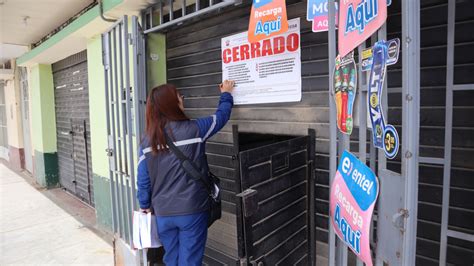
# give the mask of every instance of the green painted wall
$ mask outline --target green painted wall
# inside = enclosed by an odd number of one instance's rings
[[[147,74],[148,82],[147,80],[148,90],[150,90],[159,85],[166,83],[167,79],[166,74],[166,35],[157,33],[147,34]]]
[[[94,174],[93,175],[94,194],[97,222],[100,228],[110,232],[114,231],[113,230],[112,217],[111,200],[110,179]]]
[[[105,151],[107,148],[107,124],[106,117],[105,94],[105,90],[104,69],[102,63],[102,43],[100,35],[88,40],[87,49],[87,53],[89,96],[90,127],[91,135],[91,147],[92,169],[94,174],[105,177],[109,177],[108,164],[108,158]]]
[[[29,80],[31,109],[32,133],[32,144],[34,152],[35,166],[34,174],[37,182],[42,186],[48,188],[57,186],[59,182],[58,173],[57,142],[56,136],[55,103],[53,78],[51,65],[43,65],[39,64],[30,68]]]
[[[52,71],[51,65],[43,65],[39,64],[30,68],[30,93],[31,109],[32,131],[33,149],[43,153],[51,153],[57,151],[56,142],[56,131],[55,108],[55,104],[54,89]]]
[[[34,172],[36,181],[39,185],[43,187],[50,188],[56,187],[59,185],[58,164],[58,157],[56,152],[52,153],[43,153],[36,150],[34,152],[35,163],[34,164],[35,168]]]
[[[108,158],[105,151],[107,147],[107,125],[106,116],[105,93],[105,88],[104,69],[102,63],[102,46],[101,36],[99,35],[89,39],[87,44],[89,99],[90,125],[91,143],[91,151],[93,178],[94,195],[96,215],[98,224],[101,229],[111,232],[113,231],[112,225],[111,198],[109,171],[109,165]]]

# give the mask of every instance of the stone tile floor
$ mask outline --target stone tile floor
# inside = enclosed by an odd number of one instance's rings
[[[114,265],[113,250],[112,245],[99,236],[89,227],[79,221],[80,215],[60,207],[49,198],[46,193],[60,194],[59,198],[63,201],[72,201],[81,208],[89,208],[88,212],[93,214],[93,210],[59,189],[54,192],[39,190],[26,181],[25,178],[12,171],[0,162],[0,265]]]

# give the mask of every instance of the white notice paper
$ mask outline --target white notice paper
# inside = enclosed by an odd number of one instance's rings
[[[238,105],[247,104],[289,102],[296,102],[301,100],[301,63],[300,40],[300,23],[299,18],[288,21],[290,27],[286,33],[255,43],[249,44],[247,37],[247,32],[245,32],[222,38],[221,42],[222,60],[222,80],[228,79],[236,81],[236,86],[233,93],[234,99],[234,104]]]

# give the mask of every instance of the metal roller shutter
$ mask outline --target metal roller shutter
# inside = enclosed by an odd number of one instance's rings
[[[254,106],[242,106],[234,109],[230,123],[207,143],[207,148],[209,164],[214,173],[222,178],[223,208],[227,213],[222,227],[210,232],[208,244],[235,257],[238,240],[235,218],[236,186],[234,178],[232,124],[239,124],[239,130],[247,132],[288,135],[305,135],[308,127],[317,129],[316,152],[316,220],[318,241],[327,243],[328,239],[329,158],[328,75],[327,33],[311,33],[311,23],[306,21],[306,1],[287,0],[288,19],[301,17],[302,102],[296,103],[270,104]],[[185,97],[185,106],[191,118],[209,115],[217,105],[219,93],[216,86],[221,80],[221,38],[233,34],[247,30],[251,3],[244,0],[244,4],[219,14],[173,28],[167,34],[167,54],[168,82],[176,84]],[[446,78],[447,0],[426,0],[421,2],[421,79],[420,152],[421,156],[443,157]],[[454,93],[454,112],[450,228],[474,234],[474,207],[472,199],[474,195],[473,175],[474,171],[474,125],[469,117],[472,113],[474,94],[470,91]],[[443,169],[439,166],[420,164],[420,171],[417,252],[417,265],[438,265],[440,230]],[[458,84],[474,82],[474,45],[474,36],[471,31],[474,26],[473,1],[459,1],[456,8],[455,61],[454,82]],[[401,85],[401,59],[396,65],[388,68],[389,122],[397,127],[400,134],[402,96],[399,89]],[[472,265],[474,261],[474,243],[452,239],[448,241],[448,263],[459,265]],[[400,1],[394,1],[389,8],[388,27],[388,39],[401,37],[401,26]],[[389,161],[389,169],[400,171],[400,159]],[[353,140],[350,150],[357,151],[357,143]],[[353,133],[355,141],[358,135],[357,128]],[[318,256],[328,256],[317,250]]]
[[[86,51],[84,51],[53,64],[53,76],[55,91],[56,124],[59,172],[59,177],[61,186],[88,204],[94,206],[90,150],[89,104],[87,70],[87,62]]]

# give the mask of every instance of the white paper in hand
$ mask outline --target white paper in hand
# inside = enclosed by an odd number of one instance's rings
[[[162,245],[159,239],[157,230],[156,217],[150,213],[145,213],[137,211],[134,211],[133,218],[133,244],[134,248],[139,249],[152,248],[156,248],[162,246]]]

